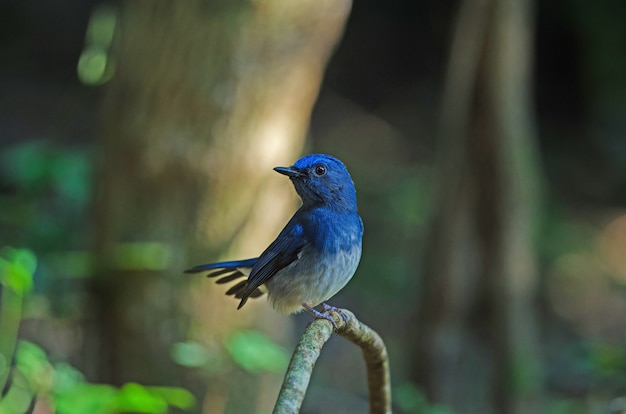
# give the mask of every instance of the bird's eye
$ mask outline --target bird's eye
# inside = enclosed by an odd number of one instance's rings
[[[315,167],[315,172],[318,176],[322,176],[322,175],[326,174],[327,170],[325,166],[320,164]]]

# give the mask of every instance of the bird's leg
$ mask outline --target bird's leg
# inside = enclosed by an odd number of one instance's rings
[[[312,313],[315,318],[318,319],[325,319],[331,322],[335,329],[335,331],[339,329],[333,318],[329,315],[333,311],[337,309],[336,307],[329,311],[327,308],[328,305],[324,304],[324,313],[322,313],[316,310],[312,307],[305,303],[302,303],[303,307],[311,313]],[[328,307],[331,308],[333,307]],[[345,316],[344,319],[345,321]]]
[[[339,313],[346,324],[348,323],[348,318],[341,308],[339,308],[329,305],[324,302],[322,305],[324,312],[324,314],[331,315],[329,314],[333,312],[337,312]]]

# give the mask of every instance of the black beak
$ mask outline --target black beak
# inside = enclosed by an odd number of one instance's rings
[[[274,170],[275,171],[279,173],[287,176],[291,178],[295,178],[300,177],[304,175],[300,170],[296,169],[293,167],[275,167]]]

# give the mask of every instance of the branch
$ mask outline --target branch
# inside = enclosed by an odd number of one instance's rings
[[[370,414],[384,414],[391,413],[391,393],[387,352],[383,341],[377,333],[357,319],[354,314],[346,310],[340,310],[345,315],[345,321],[338,312],[331,313],[337,327],[336,333],[352,342],[361,348],[365,360],[367,371],[370,406]],[[307,327],[299,341],[293,354],[281,388],[273,414],[297,413],[300,409],[309,383],[313,368],[322,348],[333,332],[333,327],[329,320],[322,319],[316,319]]]

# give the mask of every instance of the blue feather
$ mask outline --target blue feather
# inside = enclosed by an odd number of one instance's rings
[[[210,271],[208,277],[219,277],[216,283],[227,283],[247,276],[247,280],[241,280],[226,292],[241,300],[238,308],[242,307],[250,297],[259,297],[266,288],[272,306],[282,312],[291,313],[310,308],[326,301],[344,287],[353,276],[360,260],[362,245],[363,224],[357,212],[356,192],[351,177],[343,163],[332,156],[321,154],[313,154],[301,158],[292,167],[275,167],[276,171],[290,178],[303,203],[278,236],[258,258],[204,264],[188,269],[187,273]]]

